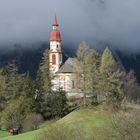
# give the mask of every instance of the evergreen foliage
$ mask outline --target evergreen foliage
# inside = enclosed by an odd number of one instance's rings
[[[51,105],[52,110],[51,108],[53,118],[60,117],[58,118],[65,116],[67,114],[68,114],[69,110],[68,106],[69,107],[67,102],[68,102],[66,95],[66,92],[65,92],[60,89],[60,90],[53,93],[52,100],[53,98]]]
[[[84,73],[85,81],[85,92],[90,95],[93,94],[91,95],[96,95],[96,91],[95,93],[96,89],[97,81],[99,70],[98,72],[99,64],[100,62],[99,61],[100,57],[99,59],[99,55],[95,50],[91,49],[91,50],[87,56],[86,55],[84,59],[85,65]]]
[[[42,78],[43,84],[42,84],[44,92],[46,92],[43,94],[51,94],[52,91],[51,88],[52,87],[51,82],[52,76],[50,72],[50,68],[49,57],[49,52],[47,49],[44,53],[43,64],[40,68],[40,72],[39,70],[40,74],[41,77],[38,78]]]
[[[29,112],[35,112],[37,109],[37,107],[35,103],[36,102],[35,97],[35,87],[34,82],[30,77],[27,73],[27,75],[24,79],[23,81],[23,85],[22,89],[23,87],[22,91],[23,89],[23,94],[22,95],[24,99],[26,102],[26,110]]]
[[[83,103],[84,105],[88,105],[87,100],[87,96],[92,97],[93,97],[93,103],[96,102],[100,102],[105,100],[107,104],[109,104],[113,106],[113,108],[117,108],[116,109],[120,107],[123,97],[124,93],[123,92],[123,83],[121,79],[123,73],[119,67],[112,54],[108,47],[106,48],[101,56],[93,49],[90,49],[86,43],[81,43],[77,51],[77,66],[79,63],[80,69],[80,71],[77,71],[80,80],[81,78],[82,80],[81,85],[81,89],[84,95],[83,100],[84,98]]]
[[[53,77],[50,72],[49,55],[49,53],[47,49],[44,53],[43,62],[39,69],[38,74],[35,85],[38,92],[38,95],[36,99],[40,107],[38,110],[38,113],[41,113],[44,117],[45,119],[50,118],[48,119],[52,118],[61,117],[67,114],[68,112],[68,108],[66,94],[65,92],[61,90],[57,91],[56,92],[52,91],[52,86],[51,81]]]
[[[109,74],[112,70],[112,67],[115,62],[115,61],[109,48],[108,47],[106,48],[105,49],[102,55],[101,60],[100,72],[105,74]]]
[[[25,118],[28,113],[36,111],[35,98],[35,92],[34,83],[29,76],[30,75],[24,76],[26,75],[19,75],[18,72],[17,65],[14,63],[13,63],[9,65],[4,69],[1,69],[0,74],[0,80],[2,80],[0,88],[0,97],[1,101],[0,104],[2,104],[1,109],[1,118],[0,122],[2,127],[6,128],[15,127],[21,126],[22,124],[23,119]]]
[[[9,99],[11,98],[15,98],[20,96],[22,90],[23,78],[22,76],[18,74],[18,67],[15,61],[13,61],[13,62],[9,64],[6,68],[7,82],[6,81],[7,85],[7,90],[6,88],[7,92],[6,90],[8,97],[9,95]]]
[[[76,60],[75,69],[77,69],[78,82],[79,86],[78,89],[79,87],[84,94],[83,101],[84,107],[86,104],[86,95],[87,91],[86,90],[86,84],[87,80],[86,75],[87,77],[86,68],[85,59],[88,54],[90,51],[89,46],[85,43],[87,42],[82,42],[79,46],[77,50],[77,60]],[[76,68],[78,65],[79,67],[79,69]]]
[[[99,72],[100,59],[100,55],[93,49],[90,49],[88,45],[84,42],[80,44],[78,49],[77,50],[77,64],[79,67],[79,69],[77,70],[79,82],[80,84],[80,88],[84,94],[83,101],[84,106],[86,106],[88,104],[86,98],[86,96],[89,96],[94,97],[96,103],[97,97],[97,88]]]
[[[49,52],[47,49],[44,53],[43,61],[39,68],[36,80],[32,80],[28,74],[24,75],[18,75],[18,69],[17,64],[14,62],[6,67],[0,69],[0,113],[1,111],[0,126],[7,128],[13,127],[22,126],[24,121],[30,119],[34,116],[28,114],[40,114],[46,119],[50,119],[59,118],[65,116],[69,111],[68,98],[67,100],[66,92],[61,89],[57,91],[52,91],[52,82],[53,76],[50,72],[49,56]],[[91,102],[88,102],[88,99],[92,100],[92,103],[99,103],[104,101],[111,108],[116,110],[120,108],[122,101],[124,97],[124,92],[128,94],[130,90],[134,91],[133,89],[137,86],[135,77],[133,73],[126,74],[122,71],[117,63],[108,47],[104,51],[102,55],[99,55],[96,50],[92,49],[83,41],[79,46],[75,60],[75,69],[77,72],[77,89],[80,89],[84,96],[82,100],[84,106],[91,105]],[[78,105],[80,106],[81,100],[80,100]]]
[[[109,48],[106,48],[103,53],[101,58],[100,73],[101,78],[100,79],[99,84],[100,94],[101,94],[106,97],[107,103],[113,107],[113,109],[118,109],[120,106],[124,96],[123,87],[122,89],[123,82],[121,80],[122,74],[123,74],[120,69],[113,57],[111,51],[110,52]]]
[[[45,118],[50,118],[51,116],[50,109],[49,100],[50,102],[50,97],[52,93],[51,86],[51,76],[50,71],[49,56],[49,52],[47,49],[44,53],[43,61],[39,68],[37,78],[35,84],[36,89],[37,93],[36,101],[38,101],[38,104],[40,108],[38,108],[38,112],[42,114],[44,117]]]

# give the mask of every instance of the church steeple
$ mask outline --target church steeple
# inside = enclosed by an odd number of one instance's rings
[[[58,24],[57,20],[57,16],[55,14],[54,18],[53,27],[53,31],[51,33],[50,37],[50,41],[57,41],[61,42],[61,35],[58,29],[59,24]]]
[[[61,35],[58,29],[59,24],[58,24],[57,20],[57,16],[55,14],[54,19],[52,27],[53,25],[53,29],[50,35],[50,51],[49,56],[50,66],[50,70],[52,73],[56,73],[59,69],[61,64],[62,64],[62,59],[61,44]]]

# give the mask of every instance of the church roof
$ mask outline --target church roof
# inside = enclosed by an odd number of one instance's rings
[[[74,58],[68,58],[65,63],[61,66],[57,73],[75,73],[76,71],[74,67]]]

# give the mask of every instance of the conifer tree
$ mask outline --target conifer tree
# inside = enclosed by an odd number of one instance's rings
[[[38,94],[36,99],[38,102],[39,107],[40,105],[40,109],[38,111],[45,117],[43,118],[47,118],[51,116],[50,114],[51,108],[50,104],[52,95],[52,90],[51,86],[52,88],[51,82],[52,76],[50,72],[49,56],[49,51],[47,50],[45,50],[44,54],[43,61],[39,68],[37,77],[36,82],[36,90],[38,93],[36,94]]]
[[[47,48],[46,51],[44,53],[43,64],[40,68],[40,74],[41,78],[40,76],[41,79],[39,80],[43,80],[43,89],[45,93],[46,94],[50,94],[52,90],[51,89],[51,85],[52,87],[51,82],[52,77],[50,71],[49,56],[49,52]]]
[[[69,112],[68,105],[67,101],[66,92],[60,89],[59,91],[54,92],[52,98],[53,96],[52,100],[53,99],[51,103],[51,113],[53,118],[59,117],[63,117],[64,116]]]
[[[106,100],[108,104],[110,104],[113,108],[114,109],[118,109],[120,107],[122,99],[123,99],[123,91],[122,84],[123,84],[121,80],[122,73],[119,67],[114,59],[110,50],[108,49],[110,48],[106,48],[103,53],[101,58],[100,73],[100,78],[98,90],[101,95],[102,93],[102,96],[106,96]]]
[[[82,42],[79,46],[78,50],[77,51],[77,64],[79,67],[78,71],[77,69],[78,76],[80,80],[80,88],[82,91],[84,95],[83,99],[84,105],[88,104],[86,102],[86,96],[88,95],[96,97],[97,95],[96,87],[97,83],[98,76],[99,70],[100,57],[98,53],[93,49],[90,49],[88,45],[84,42]]]
[[[27,74],[23,81],[23,87],[22,91],[23,91],[22,95],[24,99],[26,102],[26,108],[27,112],[35,112],[37,107],[35,104],[35,88],[34,81],[30,78],[29,74]]]
[[[52,91],[52,86],[51,81],[53,77],[51,73],[50,72],[49,55],[49,53],[47,49],[44,53],[44,55],[43,62],[38,71],[38,73],[36,81],[35,88],[37,89],[38,93],[38,95],[36,99],[37,102],[40,107],[38,110],[38,112],[42,114],[45,119],[59,117],[61,117],[68,113],[68,108],[66,94],[65,92],[61,90],[57,91],[56,92]]]
[[[16,65],[14,61],[13,63],[9,64],[6,68],[2,68],[0,72],[0,84],[1,82],[0,89],[0,94],[4,96],[1,96],[3,104],[5,101],[5,104],[11,100],[15,98],[17,98],[21,95],[22,91],[22,86],[23,82],[22,84],[23,80],[21,79],[23,79],[21,75],[18,74],[18,70]]]
[[[109,47],[105,48],[104,52],[103,52],[101,60],[101,64],[100,69],[101,73],[109,74],[112,70],[112,67],[115,63],[115,61],[109,48],[107,48]]]
[[[98,74],[99,62],[100,57],[99,59],[99,55],[95,50],[91,49],[91,51],[86,55],[84,59],[85,63],[85,70],[84,68],[85,72],[85,82],[86,80],[85,85],[85,92],[90,95],[94,95],[96,91],[97,80],[98,76],[97,78]]]
[[[44,93],[45,95],[44,88],[44,80],[43,79],[41,70],[39,69],[37,73],[37,77],[35,81],[34,80],[34,84],[35,88],[34,86],[35,90],[35,98],[36,112],[38,113],[42,113],[44,110],[44,101],[45,103],[44,95],[45,97]]]
[[[18,69],[17,65],[15,61],[13,61],[13,62],[9,64],[6,68],[7,78],[7,93],[10,99],[11,98],[15,98],[19,96],[20,96],[21,93],[22,83],[23,82],[22,77],[19,73],[18,75]]]
[[[77,50],[77,57],[76,57],[77,59],[75,63],[76,63],[75,65],[75,69],[77,69],[77,73],[78,81],[78,88],[80,88],[83,94],[83,103],[85,107],[86,104],[86,89],[85,85],[86,81],[85,74],[86,76],[85,66],[86,68],[85,63],[85,57],[90,51],[89,46],[85,43],[87,42],[82,42],[79,46]],[[78,70],[77,67],[78,65],[79,69]]]

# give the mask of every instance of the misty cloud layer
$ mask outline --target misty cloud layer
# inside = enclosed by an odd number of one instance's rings
[[[92,46],[96,46],[96,45],[104,42],[121,48],[121,49],[134,50],[140,50],[140,0],[0,0],[0,42],[1,46],[5,44],[9,45],[16,43],[28,43],[42,41],[49,42],[49,35],[51,31],[52,27],[53,17],[56,10],[60,27],[60,29],[62,36],[63,43],[70,42],[73,44],[78,44],[82,41],[86,41]]]

